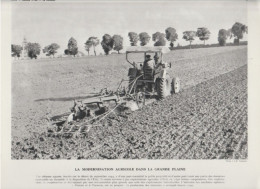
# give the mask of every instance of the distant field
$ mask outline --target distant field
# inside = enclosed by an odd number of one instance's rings
[[[33,158],[33,152],[31,156],[24,152],[20,153],[25,155],[21,157],[13,151],[19,152],[20,149],[19,145],[26,143],[27,139],[34,140],[38,137],[40,133],[44,132],[48,123],[47,118],[67,112],[74,98],[83,98],[100,91],[100,89],[106,87],[112,90],[116,89],[119,83],[122,78],[127,78],[127,72],[130,65],[125,60],[125,54],[118,55],[113,53],[113,55],[96,57],[66,58],[14,61],[12,65],[12,135],[13,145],[12,158]],[[165,55],[165,60],[172,62],[172,67],[170,71],[170,76],[178,76],[181,80],[181,86],[184,93],[188,89],[187,95],[181,98],[173,96],[165,99],[171,101],[177,100],[183,102],[187,99],[192,98],[195,102],[197,93],[196,88],[189,89],[200,84],[198,87],[209,92],[205,92],[213,102],[217,102],[222,99],[227,103],[234,103],[230,96],[236,94],[243,99],[235,107],[243,107],[247,112],[246,95],[246,81],[247,77],[245,65],[247,64],[247,46],[232,46],[230,47],[221,47],[173,51]],[[161,158],[212,158],[216,156],[194,154],[191,156],[185,155],[183,150],[179,151],[175,149],[177,155],[171,154],[168,155],[164,154]],[[219,94],[214,94],[220,92],[224,89],[219,88],[218,84],[225,83],[225,91],[228,88],[229,79],[233,85],[237,85],[242,87],[237,89],[231,87],[227,92],[229,96],[225,99],[225,95]],[[242,143],[244,154],[229,154],[228,157],[246,157],[247,148],[243,147],[248,133],[242,133],[243,139],[237,141]],[[95,156],[98,154],[88,154],[84,158],[102,158]],[[244,118],[242,128],[246,128],[246,114],[241,114]],[[212,80],[223,74],[227,74],[221,79]],[[137,158],[144,158],[148,156],[142,156],[142,152]],[[203,92],[198,96],[198,100],[203,96]],[[220,157],[222,153],[217,153],[216,158]],[[179,124],[186,124],[185,119]],[[173,113],[178,110],[178,106],[176,106]],[[207,85],[211,90],[204,89]],[[66,158],[69,156],[63,155],[62,158]],[[195,141],[196,137],[190,135]],[[186,110],[191,113],[191,108]],[[209,83],[202,83],[211,80]],[[206,127],[205,128],[212,129],[212,127]],[[179,142],[184,142],[182,138]],[[49,147],[45,145],[45,150]],[[243,66],[243,69],[237,69]],[[231,76],[228,72],[232,72]],[[242,72],[242,76],[238,75]],[[223,156],[227,155],[223,152]],[[104,140],[109,140],[105,137]],[[43,142],[48,142],[47,139]],[[17,141],[20,144],[16,145]],[[47,156],[44,158],[51,158]],[[238,70],[235,72],[231,71]]]

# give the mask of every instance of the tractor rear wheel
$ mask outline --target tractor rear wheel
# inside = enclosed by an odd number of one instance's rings
[[[158,78],[157,81],[157,90],[158,98],[160,99],[164,99],[165,97],[170,95],[171,93],[171,80],[169,75],[165,75],[167,76],[164,78]]]
[[[175,76],[172,80],[172,93],[179,93],[180,89],[180,80],[177,76],[175,79]]]

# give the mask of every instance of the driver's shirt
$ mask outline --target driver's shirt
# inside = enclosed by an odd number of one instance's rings
[[[154,69],[155,65],[155,61],[152,59],[145,61],[144,64],[144,68],[147,69]]]

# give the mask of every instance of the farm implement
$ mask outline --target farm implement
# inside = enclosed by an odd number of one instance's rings
[[[171,63],[163,62],[163,54],[169,51],[169,49],[164,47],[131,47],[126,52],[126,59],[132,66],[128,71],[128,80],[122,79],[116,91],[110,91],[106,88],[102,89],[99,94],[81,101],[74,100],[74,106],[70,109],[71,113],[66,119],[55,123],[58,128],[53,132],[56,134],[61,133],[87,133],[92,126],[100,124],[100,122],[113,113],[115,117],[122,116],[122,112],[133,111],[140,109],[147,104],[146,100],[154,98],[159,100],[163,99],[167,96],[176,93],[180,92],[180,81],[177,77],[171,79],[168,73],[168,69],[171,68]],[[132,58],[136,58],[138,54],[144,55],[140,62],[130,60],[132,54]]]

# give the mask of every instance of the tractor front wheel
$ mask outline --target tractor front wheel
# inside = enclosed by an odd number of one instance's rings
[[[180,89],[180,80],[177,76],[176,78],[173,78],[172,81],[172,93],[179,93]]]
[[[167,76],[164,78],[158,78],[157,81],[157,90],[158,98],[160,99],[164,99],[165,97],[170,95],[171,93],[171,80],[169,75],[165,75]]]

